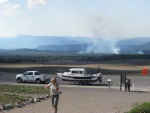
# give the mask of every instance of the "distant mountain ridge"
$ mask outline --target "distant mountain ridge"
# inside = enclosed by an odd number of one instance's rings
[[[120,40],[117,42],[119,46],[120,45],[142,45],[146,43],[150,42],[150,37],[137,37],[133,38],[128,38]]]
[[[67,36],[62,37],[56,36],[39,36],[23,35],[18,35],[18,36],[10,38],[0,38],[0,48],[3,49],[14,49],[25,48],[34,49],[38,47],[38,46],[47,45],[60,45],[75,44],[84,44],[84,42],[76,40],[75,38]]]
[[[120,47],[121,52],[124,53],[133,53],[146,54],[150,54],[150,37],[138,37],[134,38],[129,38],[120,40],[117,42],[117,46]]]
[[[105,42],[106,43],[101,43],[104,42],[104,41],[100,39],[96,40],[95,43],[100,45],[94,45],[94,38],[86,37],[82,37],[60,36],[40,36],[22,35],[18,35],[18,36],[10,38],[3,38],[5,37],[0,38],[0,53],[8,53],[13,51],[17,52],[28,52],[26,51],[33,52],[45,52],[43,51],[50,52],[64,52],[77,53],[85,51],[88,49],[92,51],[95,49],[100,53],[100,51],[108,47],[106,46],[113,45],[108,43],[111,43],[106,41]],[[122,53],[139,53],[150,54],[150,37],[137,37],[133,38],[128,38],[116,41],[114,44],[114,46],[115,48],[119,48],[121,54]],[[93,50],[89,47],[94,47]],[[97,49],[97,47],[100,48],[100,49]]]

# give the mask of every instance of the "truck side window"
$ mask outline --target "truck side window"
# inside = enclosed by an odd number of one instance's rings
[[[39,72],[35,72],[35,75],[40,75],[40,73]]]

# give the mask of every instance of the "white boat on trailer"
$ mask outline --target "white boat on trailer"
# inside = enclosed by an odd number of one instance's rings
[[[89,84],[92,82],[96,82],[99,81],[101,84],[102,80],[102,74],[101,73],[93,74],[84,68],[71,68],[69,72],[57,72],[57,76],[64,81],[71,81],[78,82],[80,84],[86,84],[84,83]]]

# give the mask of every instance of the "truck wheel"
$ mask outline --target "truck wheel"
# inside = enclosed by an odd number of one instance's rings
[[[39,84],[41,83],[41,80],[40,79],[36,79],[36,83]]]
[[[21,78],[17,78],[17,82],[20,83],[22,83],[22,79]]]

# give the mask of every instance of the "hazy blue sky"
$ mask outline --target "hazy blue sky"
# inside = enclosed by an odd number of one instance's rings
[[[0,37],[8,37],[15,36],[19,34],[35,35],[65,36],[85,36],[92,37],[113,38],[136,37],[145,37],[150,36],[150,0],[0,0]]]

